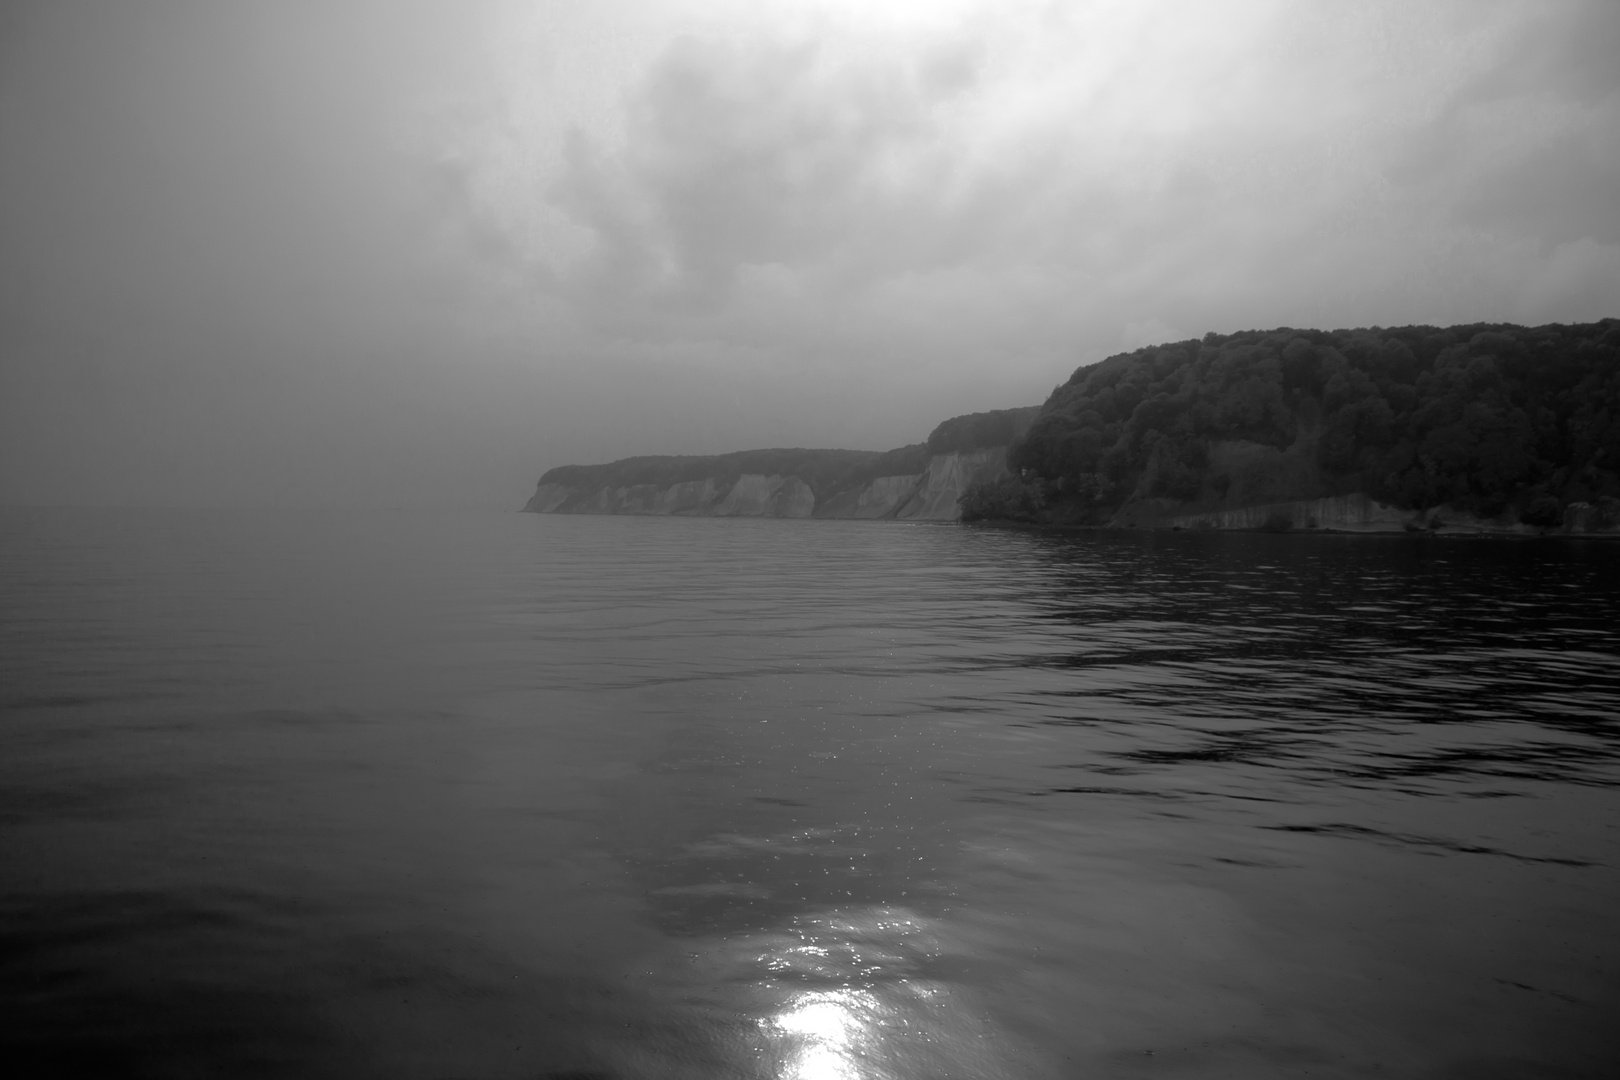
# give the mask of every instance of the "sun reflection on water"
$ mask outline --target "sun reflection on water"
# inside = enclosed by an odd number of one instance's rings
[[[847,911],[804,919],[758,957],[780,988],[797,984],[764,1019],[761,1028],[774,1050],[776,1080],[892,1080],[899,1075],[891,1067],[907,1057],[906,1042],[917,1033],[912,1024],[935,996],[927,981],[915,978],[936,946],[911,913],[880,908],[856,912]]]
[[[979,1002],[948,976],[965,947],[944,921],[897,905],[854,904],[803,912],[772,928],[739,935],[715,935],[704,948],[687,955],[700,966],[681,965],[680,982],[692,986],[694,1003],[702,1002],[703,1026],[718,1016],[728,1017],[726,1056],[737,1063],[735,1074],[779,1080],[942,1080],[947,1077],[1001,1080],[1022,1075],[1002,1060],[1011,1046]]]
[[[783,1039],[784,1061],[779,1080],[871,1080],[882,1075],[870,1067],[869,1057],[878,1034],[873,1023],[879,1008],[876,998],[868,991],[845,989],[804,994],[793,1001],[789,1008],[771,1019],[769,1025]]]

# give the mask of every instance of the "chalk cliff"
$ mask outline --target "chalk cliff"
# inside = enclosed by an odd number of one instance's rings
[[[544,473],[524,510],[539,513],[627,514],[804,518],[851,518],[946,521],[960,518],[960,500],[967,488],[1009,478],[1006,464],[1008,445],[1026,429],[1039,410],[1035,406],[957,416],[937,426],[926,442],[884,452],[800,449],[770,449],[701,457],[658,456],[625,459],[607,464],[561,466]]]
[[[524,510],[541,513],[648,514],[654,515],[851,518],[952,521],[960,517],[959,500],[969,485],[1006,476],[1006,446],[910,456],[910,462],[923,466],[919,471],[869,475],[886,462],[875,461],[835,477],[813,475],[829,456],[850,453],[835,451],[791,451],[802,458],[810,474],[742,472],[731,475],[722,458],[684,461],[685,470],[711,468],[713,473],[700,478],[665,482],[621,483],[628,470],[624,462],[592,467],[573,467],[559,478],[557,469],[543,477]]]

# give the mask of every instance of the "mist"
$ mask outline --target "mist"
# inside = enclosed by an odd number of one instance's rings
[[[143,0],[14,5],[0,21],[0,501],[45,504],[517,508],[546,467],[652,453],[710,453],[770,445],[886,449],[918,440],[953,413],[1037,403],[1078,365],[1152,341],[1256,327],[1584,321],[1620,314],[1620,15],[1612,3],[1132,4],[848,3],[243,3]]]

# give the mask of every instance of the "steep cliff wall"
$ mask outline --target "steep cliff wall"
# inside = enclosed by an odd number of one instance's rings
[[[920,520],[956,520],[960,514],[957,502],[970,484],[1005,476],[1006,446],[928,455],[923,471],[870,477],[855,475],[841,482],[822,480],[819,494],[807,479],[798,475],[743,473],[733,478],[716,475],[670,483],[612,484],[611,465],[564,474],[572,483],[559,482],[548,473],[524,509],[539,513],[645,514],[660,515],[852,518]]]
[[[879,519],[894,517],[899,508],[910,500],[921,478],[921,473],[879,477],[850,489],[834,493],[821,505],[816,508],[813,516],[831,518]]]
[[[706,513],[721,516],[809,517],[814,508],[816,498],[808,485],[795,476],[763,476],[756,474],[745,474],[737,480],[713,508],[694,507],[691,513]]]
[[[938,425],[925,442],[883,452],[837,450],[767,449],[704,457],[640,457],[599,465],[555,467],[542,476],[524,511],[539,513],[566,513],[958,520],[962,494],[972,485],[1006,479],[1008,443],[1024,434],[1040,409],[1034,406],[956,416]]]
[[[971,451],[937,454],[931,457],[928,470],[921,476],[905,502],[897,507],[894,516],[901,519],[920,520],[957,520],[960,516],[960,499],[971,484],[994,481],[1006,475],[1006,446]]]

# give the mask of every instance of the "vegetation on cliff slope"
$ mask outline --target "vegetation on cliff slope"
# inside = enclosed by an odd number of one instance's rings
[[[1231,481],[1214,461],[1218,445],[1255,444],[1310,457],[1309,480],[1291,498],[1364,492],[1381,501],[1414,510],[1449,504],[1489,517],[1513,510],[1528,524],[1555,524],[1568,504],[1620,493],[1620,319],[1582,325],[1413,327],[1326,331],[1283,329],[1219,335],[1139,349],[1078,370],[1052,394],[1027,432],[1012,444],[1008,460],[1019,479],[974,490],[963,500],[965,518],[1103,520],[1130,498],[1219,502]]]

